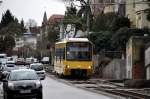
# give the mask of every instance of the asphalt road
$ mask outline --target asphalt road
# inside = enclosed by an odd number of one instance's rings
[[[42,81],[43,87],[43,99],[112,99],[112,98],[102,95],[90,92],[85,90],[79,89],[75,87],[70,86],[58,81],[51,78],[47,76],[45,80]],[[4,99],[2,98],[3,96],[2,85],[1,83],[0,88],[0,99]]]

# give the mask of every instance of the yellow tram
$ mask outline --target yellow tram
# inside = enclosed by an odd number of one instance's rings
[[[55,51],[54,66],[54,70],[57,74],[65,76],[73,76],[86,77],[90,77],[93,73],[93,63],[92,59],[93,51],[93,44],[86,38],[69,38],[62,41],[56,43],[55,46]]]

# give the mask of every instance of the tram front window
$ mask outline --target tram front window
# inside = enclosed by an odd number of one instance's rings
[[[92,52],[91,54],[92,50],[91,52],[92,47],[91,49],[91,44],[89,43],[84,43],[86,42],[82,43],[84,42],[80,43],[69,43],[67,47],[67,60],[75,60],[88,61],[92,59],[91,56],[92,58]]]

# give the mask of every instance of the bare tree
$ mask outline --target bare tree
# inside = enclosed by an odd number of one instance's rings
[[[37,22],[33,19],[29,19],[26,23],[26,28],[32,27],[36,27],[37,26]]]

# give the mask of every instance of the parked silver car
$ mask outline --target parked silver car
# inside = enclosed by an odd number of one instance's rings
[[[40,79],[45,79],[45,71],[43,65],[44,64],[38,63],[34,63],[29,65],[31,66],[28,68],[35,70],[38,75]]]

